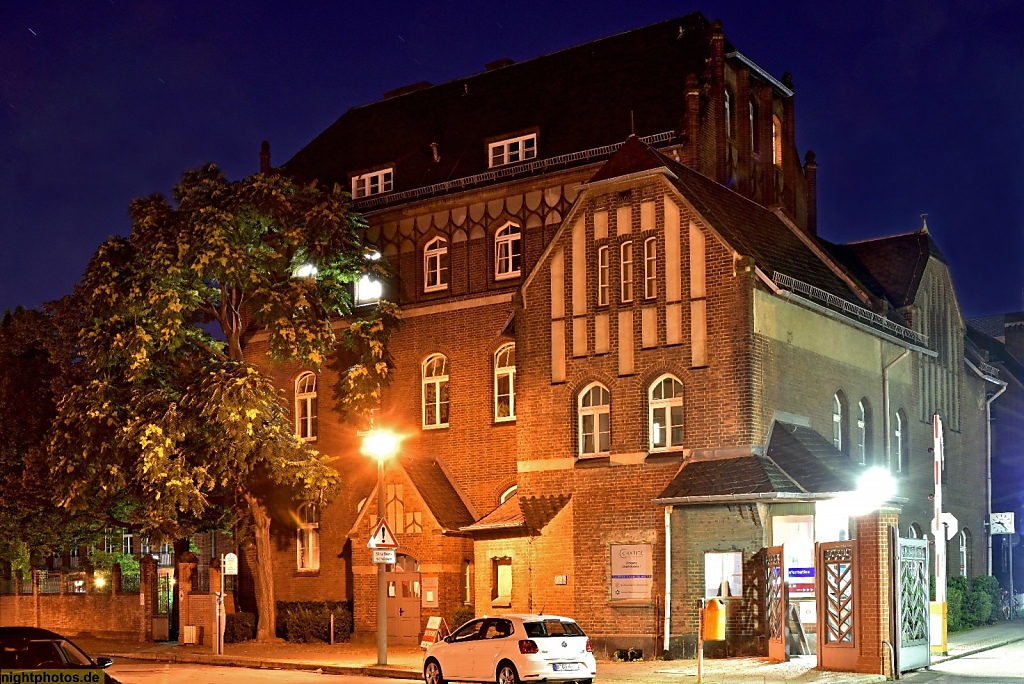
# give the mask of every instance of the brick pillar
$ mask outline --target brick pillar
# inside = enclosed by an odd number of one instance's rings
[[[110,579],[111,583],[110,592],[112,596],[122,592],[122,572],[120,564],[116,562],[112,564]]]
[[[683,160],[684,165],[695,170],[699,170],[700,152],[699,138],[700,126],[700,92],[695,74],[688,74],[686,81],[685,99],[686,103],[685,126],[687,140]]]
[[[153,618],[156,613],[157,589],[157,561],[149,554],[144,554],[140,561],[140,606],[141,622],[139,638],[140,642],[153,642]]]
[[[62,568],[59,573],[60,581],[59,589],[59,593],[62,597],[66,592],[67,574],[66,570]]]
[[[883,509],[856,519],[856,531],[858,564],[855,569],[858,595],[856,620],[859,645],[856,672],[891,675],[889,650],[882,642],[889,642],[892,646],[891,621],[895,616],[891,613],[892,593],[890,527],[898,525],[898,511],[890,508]]]
[[[194,554],[186,554],[178,564],[178,582],[177,586],[179,603],[179,644],[183,643],[184,627],[193,625],[189,595],[192,590],[193,577],[197,567],[197,561]]]
[[[41,627],[41,610],[40,589],[41,579],[44,572],[33,568],[31,571],[32,575],[33,593],[33,600],[35,627]]]
[[[718,18],[712,22],[710,39],[711,49],[711,89],[710,98],[711,120],[714,139],[714,146],[713,175],[715,181],[722,184],[726,183],[726,164],[727,144],[725,134],[724,107],[724,35],[721,22]]]

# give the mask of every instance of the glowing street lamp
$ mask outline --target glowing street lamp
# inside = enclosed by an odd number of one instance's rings
[[[378,464],[377,505],[378,522],[385,518],[384,473],[384,463],[397,452],[402,438],[391,430],[372,428],[363,435],[361,453],[376,458]],[[387,632],[385,563],[378,563],[378,596],[377,637],[378,665],[387,665]]]

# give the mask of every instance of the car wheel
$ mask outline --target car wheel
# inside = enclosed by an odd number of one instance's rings
[[[424,670],[424,678],[425,684],[446,684],[440,665],[436,660],[432,659],[426,663]]]
[[[499,665],[496,680],[497,684],[519,684],[519,679],[518,674],[514,666],[508,662],[504,662]]]
[[[578,684],[592,684],[593,680],[591,679],[586,679],[582,680],[578,680]]]

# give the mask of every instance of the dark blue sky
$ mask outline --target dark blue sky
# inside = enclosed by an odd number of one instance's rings
[[[108,235],[128,233],[127,205],[133,197],[168,192],[184,170],[212,160],[235,178],[257,171],[260,140],[271,140],[274,163],[281,164],[351,106],[377,100],[385,90],[424,80],[437,83],[483,70],[483,64],[503,56],[521,60],[696,10],[723,20],[726,35],[743,53],[777,77],[792,71],[796,87],[797,138],[800,155],[813,148],[819,163],[819,230],[830,241],[849,241],[918,229],[922,212],[951,265],[964,312],[969,316],[1024,308],[1024,4],[1018,0],[715,2],[310,2],[103,0],[3,0],[0,4],[0,311],[18,304],[35,306],[69,292],[95,249]]]

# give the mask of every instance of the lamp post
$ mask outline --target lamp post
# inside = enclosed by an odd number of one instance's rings
[[[375,457],[378,463],[377,506],[378,522],[385,518],[384,471],[385,461],[396,453],[400,442],[399,436],[389,430],[373,428],[364,434],[361,451],[365,455]],[[385,563],[378,563],[377,636],[378,664],[382,666],[387,664],[387,632]]]

